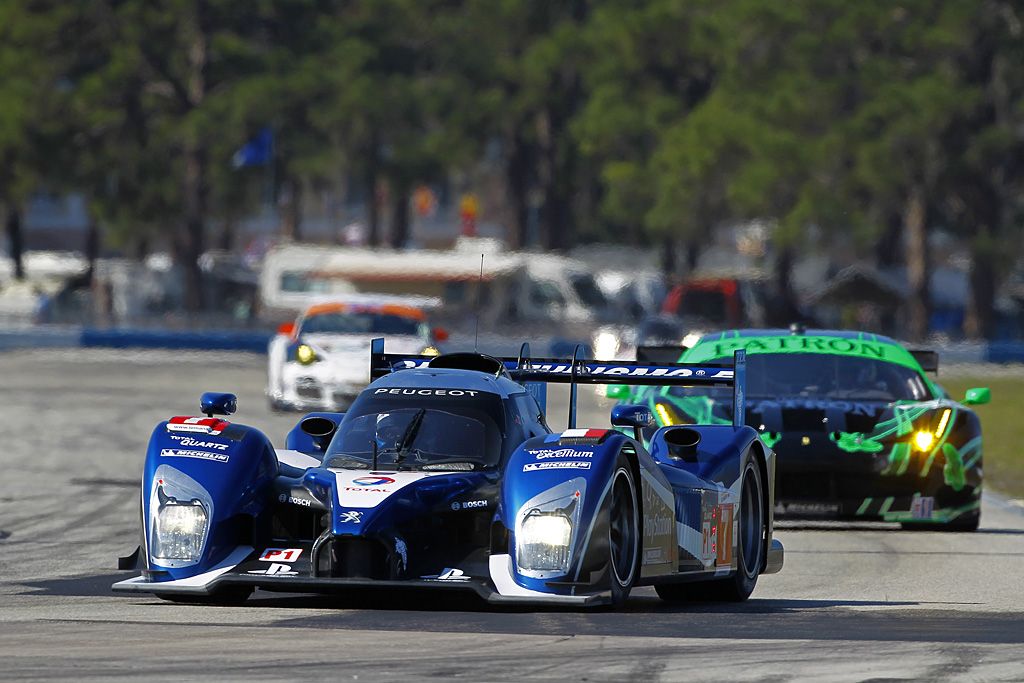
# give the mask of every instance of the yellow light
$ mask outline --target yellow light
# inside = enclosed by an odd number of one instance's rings
[[[435,356],[439,355],[439,350],[432,346],[428,346],[421,351],[421,355],[431,356]]]
[[[305,365],[314,362],[316,359],[316,355],[312,348],[304,344],[297,347],[296,354],[297,359],[300,363]]]
[[[915,444],[920,450],[924,451],[929,449],[934,441],[934,436],[929,432],[920,431],[915,434]]]
[[[671,406],[661,402],[656,402],[654,408],[659,418],[662,426],[691,424],[690,421]]]
[[[943,412],[939,424],[934,433],[935,437],[940,437],[944,432],[951,414],[951,410],[947,408]]]

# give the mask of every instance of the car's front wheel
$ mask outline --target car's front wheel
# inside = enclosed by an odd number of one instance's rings
[[[626,602],[636,579],[639,563],[640,544],[639,527],[639,504],[631,468],[627,458],[620,454],[612,477],[607,506],[608,512],[608,538],[611,597],[612,606],[617,608],[623,606]]]

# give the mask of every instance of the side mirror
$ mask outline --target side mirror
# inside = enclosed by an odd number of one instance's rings
[[[629,388],[627,385],[615,384],[608,384],[605,389],[606,397],[621,399],[627,397],[629,394]]]
[[[979,405],[989,403],[991,399],[991,393],[989,388],[972,388],[967,390],[965,398],[962,403],[966,405]]]
[[[448,332],[444,328],[436,327],[432,329],[432,334],[435,340],[439,342],[444,342],[448,340],[449,336]]]
[[[292,336],[295,330],[295,322],[287,322],[281,324],[278,328],[278,334],[289,336]]]
[[[230,393],[207,392],[201,395],[200,408],[201,412],[210,417],[214,415],[231,415],[237,410],[237,399],[235,395]]]
[[[611,412],[611,425],[619,427],[634,427],[634,438],[639,441],[641,438],[641,430],[645,427],[650,427],[655,425],[655,418],[653,413],[647,406],[639,405],[622,404],[614,407]]]

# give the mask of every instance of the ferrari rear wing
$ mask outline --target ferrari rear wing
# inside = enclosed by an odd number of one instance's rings
[[[371,381],[387,374],[404,369],[430,367],[434,359],[445,359],[443,367],[459,367],[489,371],[497,375],[504,375],[525,386],[544,408],[546,403],[544,389],[549,382],[571,384],[569,425],[572,429],[575,425],[577,384],[619,384],[632,385],[732,387],[734,423],[737,427],[743,425],[745,389],[746,353],[745,349],[736,349],[732,363],[706,363],[698,364],[629,362],[619,361],[607,362],[587,361],[582,356],[582,347],[577,345],[571,360],[559,359],[531,359],[528,342],[523,344],[518,358],[498,358],[481,354],[471,353],[434,356],[384,353],[384,338],[377,338],[371,342],[370,375]],[[453,365],[450,360],[456,358],[463,364]]]

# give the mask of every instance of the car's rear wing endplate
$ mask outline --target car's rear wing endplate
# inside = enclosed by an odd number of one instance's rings
[[[914,349],[910,349],[909,352],[919,364],[924,372],[938,373],[939,357],[938,352],[932,350]]]
[[[576,384],[610,384],[676,386],[713,386],[732,387],[734,395],[734,425],[743,425],[745,383],[746,351],[742,349],[735,350],[733,363],[704,363],[700,364],[628,362],[620,361],[607,362],[587,361],[581,356],[581,347],[577,346],[573,359],[533,359],[529,357],[529,344],[523,343],[519,358],[493,358],[501,366],[498,372],[525,386],[540,383],[571,383],[570,426],[574,426]],[[403,369],[428,367],[435,356],[404,354],[388,354],[384,352],[384,338],[371,341],[370,375],[371,381],[387,374]]]

